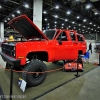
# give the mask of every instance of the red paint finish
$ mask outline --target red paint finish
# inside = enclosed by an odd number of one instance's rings
[[[43,33],[26,15],[21,15],[23,16],[20,16],[11,20],[8,24],[15,28],[21,34],[28,40],[23,42],[16,41],[15,47],[16,47],[15,53],[16,55],[16,59],[20,59],[21,61],[21,65],[25,65],[26,63],[26,59],[28,54],[31,53],[38,53],[42,52],[47,54],[47,62],[52,62],[62,60],[76,60],[78,57],[78,52],[79,54],[80,50],[83,55],[86,51],[86,42],[84,38],[81,34],[77,34],[76,31],[72,30],[62,30],[56,29],[52,30],[48,30]],[[82,42],[81,39],[79,42],[78,37],[78,36],[82,38]],[[40,60],[42,60],[41,58]],[[75,39],[72,39],[73,38]],[[12,43],[13,45],[13,42]]]

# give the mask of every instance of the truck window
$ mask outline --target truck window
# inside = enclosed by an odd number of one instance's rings
[[[70,34],[71,38],[72,41],[76,41],[75,35],[72,31]]]
[[[84,41],[82,37],[83,36],[77,35],[78,41]]]
[[[46,36],[48,39],[52,40],[55,34],[55,30],[47,30],[43,32]]]
[[[57,40],[61,39],[59,40],[63,41],[67,41],[67,37],[65,32],[60,32],[62,33],[58,36]]]

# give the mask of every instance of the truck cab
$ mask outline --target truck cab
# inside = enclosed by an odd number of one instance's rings
[[[75,60],[79,54],[82,55],[84,55],[86,53],[86,49],[87,47],[85,39],[82,34],[75,33],[77,32],[74,30],[66,30],[54,29],[52,30],[48,30],[44,31],[44,33],[47,37],[48,38],[53,41],[55,40],[57,43],[55,44],[56,46],[54,47],[60,48],[56,50],[58,51],[55,51],[55,55],[56,53],[55,58],[56,56],[55,60],[59,60],[59,56],[60,57],[62,56],[62,60],[66,59],[67,60]],[[62,55],[61,56],[59,55],[61,51],[62,53]],[[70,53],[71,51],[71,55]]]

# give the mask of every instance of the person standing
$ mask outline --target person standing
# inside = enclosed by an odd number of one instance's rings
[[[90,42],[89,46],[89,50],[87,51],[91,51],[92,54],[92,44]]]

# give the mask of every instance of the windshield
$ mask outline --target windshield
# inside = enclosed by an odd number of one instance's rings
[[[48,39],[52,40],[55,34],[55,30],[47,30],[42,32],[45,34]]]

